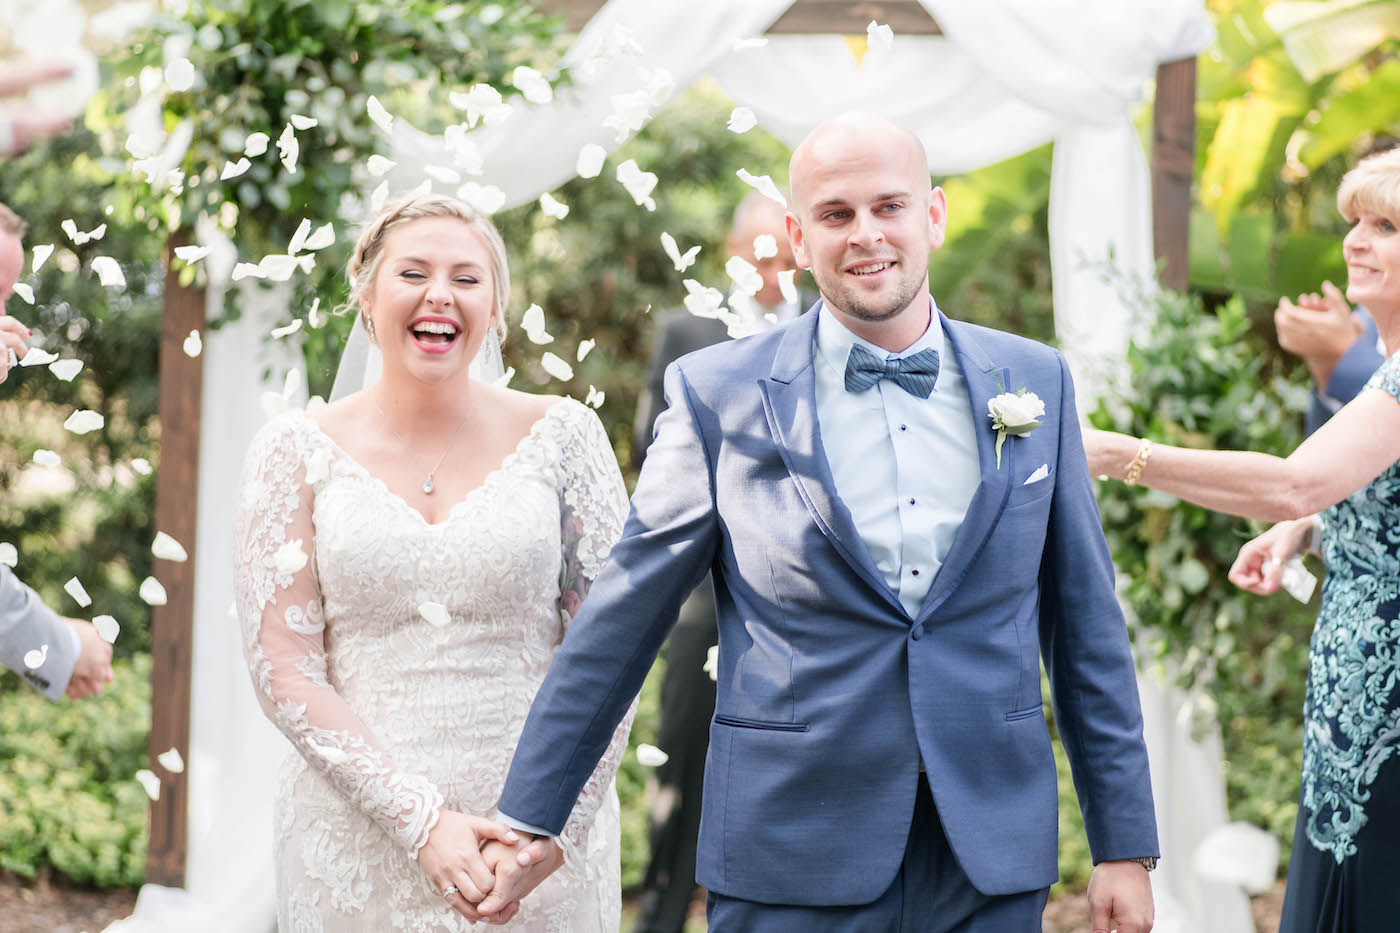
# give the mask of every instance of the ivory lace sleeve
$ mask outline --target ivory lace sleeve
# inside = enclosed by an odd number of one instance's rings
[[[328,681],[322,603],[314,560],[313,487],[305,481],[312,442],[302,413],[289,413],[266,425],[255,438],[246,459],[234,517],[235,590],[245,656],[260,705],[309,764],[415,857],[437,820],[443,798],[437,787],[424,776],[402,772],[379,748],[375,738]]]
[[[579,404],[570,406],[563,427],[564,435],[560,444],[560,494],[563,552],[560,610],[564,626],[568,626],[621,534],[629,503],[620,470],[604,427],[593,410]],[[604,801],[628,745],[628,738],[637,707],[635,699],[613,736],[605,753],[582,790],[562,833],[566,848],[584,844],[596,813]]]

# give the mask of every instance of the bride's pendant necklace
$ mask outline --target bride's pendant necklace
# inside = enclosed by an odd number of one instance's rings
[[[442,455],[427,476],[422,487],[423,493],[431,495],[434,491],[434,475],[441,466],[454,444],[456,439],[469,415],[465,415],[459,423]],[[407,448],[412,448],[395,429],[391,421],[380,405],[376,402],[376,407],[384,418],[386,425],[396,438]]]

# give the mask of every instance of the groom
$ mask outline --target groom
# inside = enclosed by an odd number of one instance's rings
[[[1028,340],[945,318],[928,294],[927,253],[943,244],[946,210],[917,138],[881,118],[846,115],[815,129],[793,154],[788,232],[797,260],[815,276],[823,300],[795,322],[768,333],[690,354],[667,371],[666,399],[621,538],[564,640],[530,712],[499,804],[514,825],[556,835],[651,665],[684,597],[713,569],[720,635],[717,698],[706,771],[697,881],[709,890],[710,930],[723,932],[874,931],[1038,933],[1049,886],[1057,879],[1057,779],[1040,694],[1040,657],[1049,672],[1058,726],[1073,768],[1094,862],[1089,894],[1095,930],[1146,933],[1153,919],[1148,872],[1158,851],[1133,664],[1083,453],[1069,373],[1059,353]],[[1045,403],[1037,428],[998,440],[988,400],[1023,389]],[[532,885],[499,878],[481,910],[494,911]]]

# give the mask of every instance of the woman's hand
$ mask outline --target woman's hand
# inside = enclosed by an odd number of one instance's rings
[[[484,859],[494,867],[495,881],[489,896],[477,905],[480,912],[490,923],[503,923],[502,915],[519,908],[517,903],[563,864],[563,851],[555,840],[548,837],[537,837],[531,841],[524,841],[512,846],[489,842],[482,852]]]
[[[23,358],[28,349],[25,340],[32,334],[26,326],[3,312],[3,308],[0,308],[0,383],[4,382],[8,376],[10,368],[10,353],[14,354],[17,361]]]
[[[1267,531],[1243,545],[1228,575],[1229,580],[1242,589],[1261,595],[1268,595],[1278,591],[1281,586],[1285,563],[1294,556],[1302,553],[1307,546],[1314,528],[1314,518],[1310,517],[1278,523]]]
[[[511,844],[521,841],[519,835],[505,823],[443,809],[436,824],[418,853],[418,862],[435,889],[441,893],[455,887],[457,892],[445,898],[447,904],[471,921],[482,919],[474,907],[493,889],[494,874],[483,859],[481,848],[489,839]]]
[[[1122,479],[1136,454],[1141,441],[1127,435],[1090,428],[1086,428],[1083,433],[1083,439],[1090,475],[1094,477],[1107,476],[1117,479]]]

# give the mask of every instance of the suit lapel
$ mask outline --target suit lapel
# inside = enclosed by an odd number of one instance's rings
[[[786,466],[817,526],[839,553],[865,581],[903,614],[903,607],[877,570],[866,546],[856,529],[849,510],[836,493],[834,481],[821,441],[815,400],[814,342],[817,313],[811,309],[785,330],[769,377],[758,381],[764,400],[764,411],[773,438]]]
[[[996,433],[991,430],[987,404],[993,396],[1009,390],[1009,369],[996,366],[975,341],[969,328],[959,322],[951,321],[940,313],[945,334],[963,372],[975,425],[981,479],[945,560],[939,569],[918,615],[920,620],[925,619],[956,590],[983,549],[1003,511],[1011,489],[1011,477],[1015,475],[1016,444],[1012,438],[1004,444],[1000,468],[996,464],[995,445]]]

